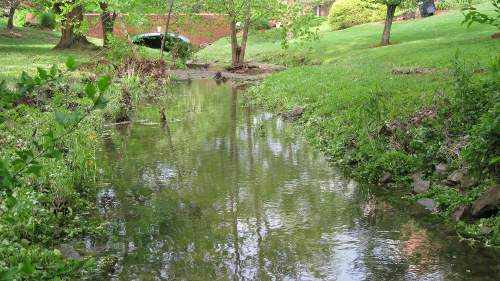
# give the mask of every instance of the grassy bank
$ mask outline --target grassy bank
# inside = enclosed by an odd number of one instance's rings
[[[49,67],[54,64],[63,65],[68,56],[72,56],[78,59],[79,61],[84,62],[102,55],[98,52],[94,51],[76,50],[53,50],[58,41],[60,36],[58,32],[39,30],[28,28],[17,27],[13,30],[21,37],[12,37],[6,36],[2,25],[0,29],[0,80],[14,80],[18,78],[19,74],[23,71],[27,71],[32,74],[36,72],[37,67]]]
[[[477,24],[468,29],[462,25],[463,15],[458,11],[451,11],[434,17],[395,23],[392,34],[392,45],[385,47],[373,47],[378,43],[383,28],[382,24],[368,24],[333,32],[323,27],[318,41],[293,45],[289,50],[281,50],[272,33],[256,35],[250,38],[249,59],[285,64],[291,67],[287,70],[273,75],[250,91],[256,103],[267,105],[277,111],[287,111],[297,107],[306,107],[301,124],[310,140],[332,157],[333,161],[363,181],[378,185],[387,190],[402,190],[405,194],[414,190],[412,175],[419,172],[415,182],[431,181],[430,190],[408,199],[430,198],[439,204],[439,211],[445,220],[452,221],[449,216],[461,207],[469,208],[482,193],[498,180],[498,164],[495,159],[498,154],[498,133],[494,133],[498,128],[498,77],[495,71],[489,69],[500,52],[500,42],[489,37],[496,31],[493,27]],[[467,221],[452,222],[460,235],[496,245],[500,245],[500,224],[498,216]],[[226,61],[230,50],[228,41],[224,38],[198,54],[199,58],[214,61]],[[447,186],[441,181],[454,171],[468,168],[468,175],[478,178],[473,187]],[[437,175],[434,168],[439,164],[447,165],[446,175]],[[478,5],[480,10],[492,10],[489,4]],[[482,171],[473,173],[478,168]]]
[[[106,90],[100,90],[95,80],[104,75],[113,75],[110,69],[91,70],[92,74],[66,70],[65,63],[69,56],[75,56],[77,61],[86,62],[101,55],[100,51],[94,52],[78,50],[66,51],[54,51],[53,47],[58,38],[56,33],[22,28],[14,31],[22,35],[19,39],[0,36],[1,67],[0,72],[0,82],[5,79],[8,83],[0,84],[0,275],[0,280],[79,280],[85,277],[101,279],[97,274],[107,273],[107,258],[95,259],[85,251],[75,252],[76,244],[80,245],[83,237],[98,237],[105,231],[97,215],[96,196],[96,181],[99,177],[96,162],[98,136],[102,134],[104,122],[113,121],[119,117],[124,119],[132,111],[140,89],[140,82],[135,76],[123,78],[113,84]],[[97,98],[100,92],[104,92],[107,103]],[[57,70],[50,68],[52,64],[59,66]],[[21,71],[27,71],[29,76],[21,75]],[[75,64],[70,68],[79,68]]]
[[[299,43],[292,43],[289,49],[283,50],[277,33],[273,31],[250,36],[247,51],[247,59],[285,64],[290,66],[341,63],[364,63],[375,62],[378,67],[390,67],[395,65],[441,67],[448,64],[453,56],[453,51],[459,49],[474,55],[479,62],[484,62],[490,59],[490,55],[498,51],[498,41],[488,40],[495,28],[491,26],[475,24],[468,28],[461,24],[463,17],[460,11],[448,11],[443,14],[432,17],[395,23],[391,35],[391,47],[373,48],[379,43],[383,28],[383,23],[376,23],[366,24],[343,30],[332,32],[326,23],[320,27],[320,40],[316,41]],[[225,38],[216,42],[212,45],[200,51],[197,55],[199,59],[211,61],[229,62],[231,57],[230,40]],[[482,4],[477,6],[481,10],[494,10],[490,4]]]

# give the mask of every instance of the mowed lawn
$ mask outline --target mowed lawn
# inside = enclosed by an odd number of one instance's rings
[[[273,75],[264,81],[256,88],[254,98],[260,102],[281,110],[291,109],[295,106],[306,106],[306,120],[315,128],[312,133],[333,146],[342,141],[342,135],[360,129],[360,122],[370,122],[360,117],[360,109],[374,95],[384,104],[383,119],[397,119],[406,118],[420,108],[433,103],[434,97],[443,93],[449,93],[452,86],[453,61],[457,55],[460,61],[467,61],[469,68],[478,69],[489,67],[494,57],[500,55],[500,40],[491,39],[491,35],[498,30],[492,26],[475,24],[468,28],[461,24],[463,17],[460,11],[450,11],[432,17],[395,23],[392,32],[392,45],[384,47],[375,47],[379,42],[383,27],[381,23],[366,24],[339,31],[331,31],[323,25],[320,40],[293,45],[287,50],[281,50],[280,43],[263,34],[259,34],[250,38],[248,49],[248,60],[265,61],[288,64],[288,70]],[[228,39],[222,39],[199,53],[197,58],[212,61],[228,61],[230,49]],[[430,69],[428,73],[407,75],[393,73],[400,69],[413,71],[421,68]],[[491,12],[494,8],[489,4],[480,4],[478,9]]]
[[[31,73],[35,72],[38,67],[49,67],[54,64],[62,65],[69,56],[73,56],[80,62],[84,62],[102,55],[100,51],[70,50],[54,50],[54,46],[57,44],[60,34],[57,32],[37,30],[36,29],[16,27],[14,31],[22,36],[19,38],[13,38],[3,35],[5,31],[3,21],[0,30],[0,80],[7,80],[11,81],[18,78],[23,70]]]
[[[500,40],[491,40],[490,35],[499,30],[492,26],[475,24],[469,28],[461,24],[464,17],[460,11],[448,11],[439,15],[427,18],[397,22],[393,25],[391,41],[392,46],[373,48],[379,44],[383,28],[383,23],[374,23],[366,24],[339,31],[331,31],[326,22],[320,27],[320,40],[298,43],[293,41],[289,49],[283,50],[277,37],[268,32],[250,36],[247,51],[247,60],[268,61],[293,65],[302,62],[309,64],[326,64],[342,61],[361,62],[378,60],[382,64],[441,66],[448,63],[450,58],[457,49],[473,54],[481,62],[489,59],[490,55],[499,51]],[[229,62],[231,57],[230,43],[228,38],[224,38],[196,54],[199,59],[211,61]],[[493,11],[491,4],[482,4],[477,7],[483,11]]]

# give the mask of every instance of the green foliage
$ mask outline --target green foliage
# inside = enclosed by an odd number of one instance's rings
[[[477,8],[470,4],[466,7],[462,9],[465,17],[463,24],[465,24],[469,27],[474,23],[488,24],[500,28],[500,0],[491,0],[491,3],[494,7],[494,15],[490,15],[479,11]]]
[[[92,226],[83,224],[77,214],[85,209],[88,204],[83,195],[88,191],[78,190],[77,186],[85,186],[85,178],[89,172],[94,151],[93,144],[87,140],[94,130],[94,125],[86,120],[93,119],[96,110],[104,108],[108,102],[103,93],[108,91],[111,82],[109,77],[102,77],[96,82],[87,82],[85,86],[86,99],[78,98],[79,94],[69,91],[66,79],[70,79],[68,73],[55,66],[49,69],[39,68],[35,77],[23,72],[15,89],[9,89],[4,82],[0,83],[1,100],[0,115],[3,119],[0,123],[2,133],[0,155],[0,245],[0,280],[58,280],[71,277],[78,278],[79,271],[92,268],[93,260],[66,261],[57,250],[51,250],[58,237],[70,238],[85,232],[92,232]],[[68,71],[74,71],[78,66],[75,60],[71,58],[66,61]],[[30,102],[33,98],[37,98],[37,103]],[[49,95],[42,94],[46,91],[50,91]],[[73,87],[82,87],[76,83]]]
[[[323,20],[315,16],[305,16],[301,15],[300,10],[297,6],[293,6],[286,10],[286,13],[281,20],[288,23],[277,30],[279,32],[281,41],[281,45],[283,49],[287,49],[291,41],[302,43],[304,42],[318,40],[319,38],[319,26]]]
[[[469,2],[468,0],[443,0],[437,3],[436,4],[436,8],[441,10],[445,10],[461,8],[465,7]]]
[[[134,54],[133,46],[130,45],[126,38],[123,38],[114,36],[110,36],[110,40],[108,50],[106,54],[109,61],[113,63],[114,65],[118,65],[122,63],[129,58]]]
[[[471,131],[470,140],[464,151],[464,157],[465,159],[472,169],[471,170],[480,176],[487,176],[500,177],[500,100],[497,100],[496,104],[487,112],[481,116],[479,123],[474,126]]]
[[[26,16],[29,14],[33,12],[33,11],[26,9],[18,9],[15,14],[14,17],[14,25],[17,26],[24,26],[26,23]]]
[[[332,6],[328,18],[329,22],[333,29],[343,29],[357,25],[383,19],[385,14],[386,9],[385,5],[380,4],[373,0],[337,0]]]
[[[393,5],[398,6],[404,2],[406,0],[376,0],[376,1],[385,5]]]
[[[346,62],[350,65],[352,70],[364,69],[360,77],[374,77],[370,70],[371,66],[360,67],[356,65],[379,61],[376,67],[380,73],[390,73],[390,66],[417,67],[434,67],[438,68],[448,64],[454,54],[453,50],[458,49],[473,54],[482,64],[489,61],[492,53],[498,52],[498,41],[487,38],[495,31],[494,27],[486,25],[473,25],[469,30],[465,30],[459,23],[464,19],[459,10],[420,20],[400,22],[394,22],[392,39],[398,43],[388,48],[370,48],[380,41],[381,26],[377,24],[371,24],[359,26],[346,30],[332,32],[330,27],[326,24],[320,26],[317,34],[321,40],[301,42],[289,41],[289,47],[286,51],[282,49],[280,38],[279,29],[275,29],[250,36],[247,53],[249,60],[262,61],[273,63],[289,65],[321,65],[325,73],[336,72],[335,68],[328,65]],[[229,39],[224,38],[197,53],[197,57],[202,60],[226,62],[230,59]],[[483,12],[491,9],[491,4],[481,4],[476,7]],[[380,75],[382,79],[392,79],[387,75]],[[318,83],[329,79],[325,78],[311,83]],[[362,84],[355,84],[354,88],[362,88]],[[433,79],[428,79],[424,74],[424,79],[432,83]],[[348,76],[339,72],[340,77]],[[428,51],[432,45],[432,52]]]
[[[251,27],[255,30],[261,31],[262,30],[268,30],[271,28],[269,22],[270,24],[270,20],[265,18],[261,18],[263,19],[259,19],[254,22]]]
[[[469,142],[464,150],[464,158],[470,166],[472,171],[477,175],[481,177],[491,177],[496,178],[500,177],[500,87],[500,83],[498,78],[500,74],[500,57],[497,57],[492,68],[492,79],[484,81],[476,87],[483,100],[476,102],[478,108],[473,108],[469,105],[465,105],[465,103],[470,103],[475,101],[459,99],[458,102],[462,102],[463,106],[472,110],[463,114],[468,114],[474,116],[473,120],[474,122],[469,131]],[[461,117],[462,120],[467,118]]]
[[[485,84],[481,81],[475,81],[472,74],[464,60],[459,59],[458,53],[454,61],[455,90],[451,100],[451,111],[455,112],[454,116],[455,126],[459,130],[468,130],[477,123],[477,120],[487,111],[488,111],[498,98],[498,90],[495,89],[496,84],[487,83]]]
[[[38,16],[39,18],[41,28],[42,27],[50,29],[55,29],[57,22],[55,15],[51,12],[43,12]]]
[[[194,50],[193,48],[194,47],[189,44],[183,41],[178,38],[171,36],[167,36],[165,40],[165,46],[169,53],[173,58],[178,58],[183,62],[190,58]]]

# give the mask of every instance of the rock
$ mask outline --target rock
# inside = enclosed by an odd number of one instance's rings
[[[221,72],[217,72],[214,76],[214,80],[216,80],[218,82],[225,82],[229,79],[227,77],[223,76],[223,74]]]
[[[392,180],[392,175],[389,173],[385,173],[379,181],[380,184],[387,184],[391,182]]]
[[[430,181],[426,180],[423,179],[423,175],[422,172],[417,172],[412,175],[414,190],[415,193],[421,193],[425,192],[429,189],[430,185]]]
[[[487,191],[481,195],[479,199],[474,202],[472,210],[472,216],[479,218],[489,217],[490,216],[497,213],[499,211],[500,201],[500,185],[497,184],[493,186]]]
[[[426,208],[425,209],[433,213],[439,212],[438,211],[438,206],[440,205],[433,200],[428,198],[417,199],[417,203],[422,206]]]
[[[296,107],[291,111],[282,113],[281,115],[284,120],[291,121],[295,121],[299,119],[303,114],[305,110],[305,108],[303,107]]]
[[[443,181],[444,184],[450,186],[454,186],[459,184],[464,176],[464,174],[462,170],[456,170],[447,177],[446,180]]]
[[[61,244],[59,247],[59,249],[61,253],[62,256],[68,259],[80,260],[81,258],[80,254],[76,251],[72,245],[68,244]]]
[[[435,165],[435,172],[437,175],[444,176],[448,170],[448,165],[443,163],[442,163]]]
[[[476,185],[477,183],[477,181],[472,177],[464,175],[460,181],[460,187],[463,189],[468,189]]]
[[[210,65],[209,63],[205,62],[198,62],[193,60],[189,60],[186,62],[186,66],[189,68],[193,69],[208,69]]]
[[[487,235],[489,234],[494,230],[491,228],[486,226],[482,226],[481,224],[480,228],[483,233],[483,234]]]
[[[456,170],[447,177],[442,183],[448,186],[454,186],[459,185],[463,189],[467,189],[472,187],[476,185],[477,181],[472,177],[465,174],[467,173],[463,170]]]
[[[452,212],[451,217],[454,221],[458,221],[462,219],[464,215],[467,208],[464,206],[459,206]]]
[[[399,122],[395,121],[393,122],[386,122],[381,128],[379,132],[381,134],[386,136],[390,136],[394,134],[398,128],[402,128],[405,126]]]

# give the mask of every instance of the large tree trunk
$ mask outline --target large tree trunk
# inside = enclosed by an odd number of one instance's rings
[[[14,16],[17,9],[20,3],[17,2],[13,4],[12,5],[9,10],[7,26],[7,30],[12,30],[14,27]]]
[[[59,43],[54,47],[57,49],[63,49],[76,48],[84,46],[91,45],[84,35],[75,32],[75,28],[78,28],[81,24],[83,20],[83,6],[80,5],[76,7],[68,13],[64,15],[64,20],[62,21],[61,36]],[[61,13],[60,7],[56,5],[55,9],[57,13]]]
[[[113,34],[114,26],[117,15],[116,13],[110,13],[108,9],[108,4],[104,2],[99,2],[99,5],[102,11],[101,16],[101,21],[103,36],[103,46],[105,47],[109,47],[109,34]]]
[[[385,46],[390,44],[390,34],[393,21],[395,12],[397,6],[395,5],[387,5],[387,12],[384,29],[382,38],[381,45]]]

